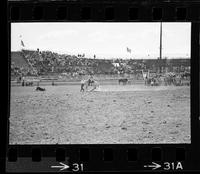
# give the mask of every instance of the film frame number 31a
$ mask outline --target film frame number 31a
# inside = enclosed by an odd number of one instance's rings
[[[164,171],[175,172],[200,171],[200,130],[199,107],[199,73],[200,27],[200,1],[163,1],[134,0],[104,1],[97,0],[91,1],[16,1],[8,1],[7,15],[8,33],[8,81],[9,95],[7,117],[6,168],[6,172],[105,172]],[[69,49],[65,52],[59,50],[59,46]],[[168,47],[166,43],[174,45]],[[39,42],[33,38],[38,38]],[[156,47],[154,48],[154,39]]]

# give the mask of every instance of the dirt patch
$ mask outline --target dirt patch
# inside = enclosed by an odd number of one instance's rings
[[[75,85],[67,86],[45,86],[46,91],[42,92],[36,92],[34,87],[11,87],[10,131],[9,140],[10,144],[98,144],[109,144],[118,143],[123,144],[134,143],[190,143],[190,88],[185,86],[181,87],[151,87],[132,85],[123,86],[115,85],[108,85],[102,86],[97,91],[80,93],[80,86]]]

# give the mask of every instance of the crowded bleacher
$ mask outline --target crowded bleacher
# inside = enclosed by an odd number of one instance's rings
[[[112,59],[107,59],[87,58],[84,56],[77,55],[60,54],[49,51],[41,51],[38,49],[36,50],[24,50],[16,52],[12,52],[11,57],[11,76],[36,76],[56,74],[65,74],[74,77],[78,75],[97,74],[105,74],[109,75],[118,74],[136,74],[141,73],[142,70],[149,70],[152,72],[157,72],[158,67],[162,66],[163,70],[170,72],[190,72],[190,59],[163,59],[158,61],[158,59],[122,59],[118,58]]]

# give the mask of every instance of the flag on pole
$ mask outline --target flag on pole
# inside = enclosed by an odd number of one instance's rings
[[[130,53],[131,53],[131,49],[127,47],[127,52]]]
[[[20,43],[22,47],[25,47],[25,45],[22,39],[22,35],[19,36],[19,37],[21,41]]]
[[[25,46],[22,40],[21,41],[21,46],[24,47],[25,47]]]

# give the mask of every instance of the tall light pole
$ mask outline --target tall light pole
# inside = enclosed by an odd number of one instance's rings
[[[160,53],[159,62],[160,66],[159,64],[160,69],[160,73],[162,73],[161,58],[162,60],[162,21],[160,24]]]

